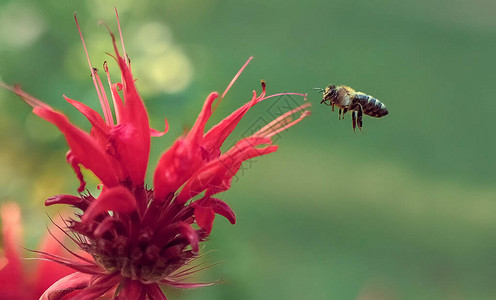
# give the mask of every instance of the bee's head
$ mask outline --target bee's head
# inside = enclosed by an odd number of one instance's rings
[[[336,86],[334,85],[329,85],[325,88],[324,92],[327,93],[329,93],[334,91],[335,93],[336,89]]]
[[[322,93],[323,93],[323,98],[321,102],[319,103],[324,104],[331,106],[332,106],[335,101],[335,97],[337,96],[337,92],[334,85],[330,85],[325,88],[326,89],[318,88],[313,88],[315,89]]]
[[[325,89],[323,93],[323,99],[327,101],[334,102],[336,97],[337,97],[337,90],[335,85],[328,85]]]

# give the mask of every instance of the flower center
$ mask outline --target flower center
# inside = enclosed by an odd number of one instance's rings
[[[104,268],[110,273],[119,272],[124,277],[134,280],[139,280],[145,283],[156,282],[165,278],[189,261],[194,255],[187,247],[184,243],[162,247],[150,242],[140,243],[131,243],[127,237],[120,236],[112,242],[104,239],[99,239],[92,243],[92,254],[96,262]]]

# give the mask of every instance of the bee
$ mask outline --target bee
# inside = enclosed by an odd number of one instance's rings
[[[325,88],[326,89],[316,88],[323,93],[323,99],[321,103],[331,106],[333,112],[336,105],[339,108],[338,119],[344,119],[344,114],[348,111],[352,111],[352,126],[354,131],[357,126],[361,130],[363,124],[362,119],[363,113],[372,117],[380,118],[388,114],[388,111],[386,107],[383,103],[371,96],[355,90],[347,86],[343,85],[338,86],[330,85]]]

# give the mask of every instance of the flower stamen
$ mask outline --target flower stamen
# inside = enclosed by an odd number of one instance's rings
[[[218,106],[232,86],[237,80],[238,78],[253,58],[253,56],[251,56],[244,64],[241,68],[233,78],[222,94],[220,98],[217,101],[215,105],[212,110],[212,112],[213,114],[216,110]]]
[[[123,52],[123,56],[127,61],[129,67],[131,67],[130,65],[130,61],[126,53],[125,47],[124,44],[123,37],[120,24],[118,12],[115,6],[114,8],[116,16],[118,29],[121,42]]]
[[[303,111],[297,119],[293,121],[293,115],[298,112],[312,105],[310,103],[306,103],[280,116],[253,134],[253,136],[269,138],[283,131],[299,122],[312,113],[307,110]]]
[[[74,12],[74,17],[83,46],[84,50],[87,60],[91,73],[91,75],[97,94],[104,114],[105,120],[108,125],[113,125],[113,120],[112,115],[105,92],[100,79],[97,73],[97,69],[92,67],[91,61],[89,56],[82,32],[77,19],[76,12]]]

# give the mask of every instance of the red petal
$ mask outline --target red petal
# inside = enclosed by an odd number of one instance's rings
[[[119,283],[122,279],[121,275],[119,273],[115,273],[111,275],[103,275],[93,276],[92,280],[89,287],[82,290],[76,295],[78,296],[71,297],[71,300],[90,300],[99,299],[99,297],[105,294],[110,290],[114,289]]]
[[[81,171],[81,169],[79,165],[80,163],[72,151],[69,150],[66,154],[66,159],[69,164],[73,169],[80,183],[80,185],[77,190],[80,193],[84,191],[86,184],[84,177]]]
[[[11,299],[22,298],[27,292],[23,286],[24,281],[21,261],[19,255],[19,248],[21,244],[22,235],[21,214],[19,206],[14,203],[6,203],[1,206],[0,213],[2,224],[3,250],[3,257],[0,255],[0,281],[4,287],[0,289],[0,299]]]
[[[178,139],[169,150],[164,153],[160,159],[154,174],[154,183],[156,199],[162,200],[166,198],[168,194],[174,192],[187,181],[189,177],[203,165],[204,158],[202,155],[200,147],[204,132],[205,125],[212,114],[212,104],[219,95],[215,91],[209,95],[205,101],[202,109],[194,125],[186,137]],[[206,161],[210,160],[206,157]]]
[[[132,193],[126,188],[121,186],[118,186],[114,188],[105,188],[97,199],[91,203],[87,210],[84,213],[82,217],[82,222],[88,222],[92,221],[95,217],[104,212],[111,211],[123,213],[127,213],[135,210],[137,206],[136,199]]]
[[[165,199],[169,193],[174,192],[180,185],[180,174],[174,170],[170,170],[172,167],[174,161],[178,159],[178,155],[176,153],[181,146],[185,139],[179,138],[161,157],[157,165],[156,169],[154,173],[154,198],[160,201]]]
[[[173,193],[190,178],[193,173],[202,165],[203,161],[199,147],[191,145],[185,138],[180,138],[161,156],[154,174],[155,199],[162,202],[171,193]]]
[[[203,107],[192,128],[188,134],[187,139],[191,140],[193,144],[199,144],[199,143],[203,136],[204,132],[205,125],[210,117],[212,113],[212,105],[213,101],[219,97],[218,93],[214,92],[207,97],[204,103]]]
[[[211,198],[210,201],[213,202],[212,208],[215,213],[224,216],[231,224],[235,224],[236,222],[236,218],[234,213],[228,205],[224,202],[220,200],[215,198]]]
[[[188,224],[184,222],[180,222],[179,224],[178,222],[178,227],[180,234],[187,238],[189,242],[192,247],[193,252],[198,252],[199,250],[199,245],[198,236],[195,230]]]
[[[145,284],[145,289],[150,300],[167,300],[166,296],[164,294],[160,288],[157,284],[147,284],[146,286]]]
[[[60,299],[64,296],[76,290],[79,290],[87,287],[91,284],[92,275],[76,272],[59,280],[47,289],[40,298],[40,300],[55,300]]]
[[[58,127],[60,131],[64,134],[69,146],[77,159],[84,166],[89,169],[108,186],[115,186],[118,182],[118,177],[113,171],[104,151],[92,137],[88,134],[69,122],[66,116],[54,110],[48,105],[26,93],[18,87],[11,87],[0,83],[0,85],[14,92],[19,96],[27,103],[33,107],[33,112],[42,118]],[[82,180],[82,187],[84,182]]]
[[[114,107],[115,112],[117,121],[117,125],[121,123],[124,117],[123,115],[124,113],[124,108],[122,100],[118,92],[122,90],[122,84],[120,83],[114,83],[116,84],[111,84],[111,89]]]
[[[144,288],[144,284],[140,282],[140,281],[127,279],[123,285],[123,287],[116,298],[114,299],[119,300],[127,300],[129,299],[144,300],[146,296],[145,290]]]
[[[130,69],[123,58],[120,55],[115,42],[115,36],[111,34],[113,45],[118,63],[121,70],[124,101],[124,111],[122,114],[122,119],[120,123],[123,127],[121,134],[115,136],[117,141],[116,146],[121,158],[121,162],[125,163],[125,166],[132,181],[136,185],[142,185],[144,181],[148,161],[150,146],[150,129],[147,112],[143,103],[136,89]]]
[[[94,138],[97,143],[99,144],[102,149],[107,149],[109,145],[108,135],[110,130],[110,128],[98,113],[89,107],[84,104],[77,101],[69,98],[64,95],[64,98],[83,114],[89,121],[91,123],[92,127],[90,131],[90,136]],[[110,162],[113,163],[113,161]]]
[[[229,189],[232,178],[240,168],[242,162],[251,158],[277,151],[277,146],[272,145],[261,148],[255,148],[263,144],[270,144],[271,142],[269,138],[251,137],[240,141],[230,150],[224,154],[218,159],[209,163],[198,170],[184,186],[176,200],[180,204],[184,203],[189,199],[194,197],[203,191],[208,189],[209,196]]]
[[[160,137],[167,133],[169,129],[169,125],[166,118],[165,120],[164,118],[165,123],[165,127],[164,131],[159,131],[155,129],[151,128],[150,129],[150,135],[153,137]]]
[[[67,97],[64,95],[65,100],[69,102],[71,104],[86,117],[93,127],[103,133],[107,133],[109,129],[108,125],[105,122],[102,118],[97,112],[86,105],[80,102]]]
[[[199,205],[195,207],[194,213],[196,221],[199,227],[203,229],[207,234],[208,235],[210,234],[215,216],[213,209],[209,207],[206,207]]]
[[[66,116],[53,110],[53,109],[42,106],[33,107],[33,112],[42,118],[58,127],[60,131],[64,134],[73,154],[84,167],[90,170],[107,186],[111,187],[118,184],[118,179],[113,167],[109,161],[105,152],[95,140],[87,133],[70,123]]]
[[[147,142],[145,142],[140,138],[135,137],[142,132],[132,124],[124,123],[112,128],[109,139],[111,140],[119,158],[119,161],[125,173],[131,180],[135,186],[142,186],[144,183],[144,178],[146,171],[146,167],[148,160],[150,141],[150,128],[147,129]]]
[[[190,199],[203,192],[204,190],[216,188],[219,189],[221,185],[226,185],[223,182],[223,178],[226,177],[226,166],[224,162],[219,159],[203,167],[194,175],[191,178],[182,189],[175,201],[179,204],[184,204]],[[233,174],[234,175],[237,170],[235,170]]]
[[[102,237],[105,233],[116,226],[115,224],[117,223],[115,218],[110,216],[107,216],[106,218],[99,222],[96,228],[93,232],[94,236],[98,239]]]
[[[219,149],[225,140],[232,132],[240,121],[252,106],[256,105],[256,96],[254,93],[252,100],[241,107],[224,119],[219,123],[210,129],[205,135],[204,140],[202,144],[209,152],[215,151],[215,149]]]
[[[74,196],[72,195],[57,195],[49,198],[45,200],[45,206],[50,206],[56,204],[65,204],[74,206],[83,210],[85,210],[87,206],[87,205],[81,197]]]

